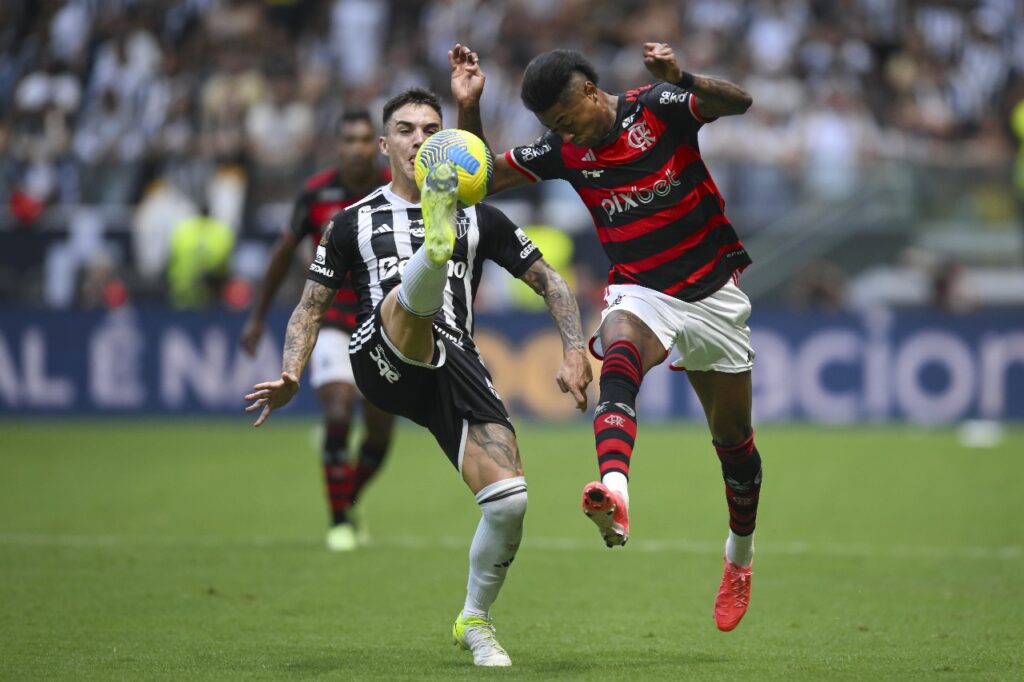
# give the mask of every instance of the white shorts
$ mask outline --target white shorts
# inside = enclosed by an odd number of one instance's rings
[[[310,382],[313,388],[317,389],[326,384],[337,382],[355,385],[355,381],[349,354],[349,347],[350,335],[339,329],[328,327],[320,330],[318,338],[311,355],[310,368]]]
[[[751,370],[755,355],[750,344],[750,331],[746,323],[751,311],[750,300],[731,278],[727,283],[710,296],[696,302],[685,302],[652,289],[637,285],[609,285],[606,290],[606,306],[602,313],[602,323],[612,311],[627,311],[638,317],[656,334],[668,354],[674,346],[679,350],[680,358],[672,363],[671,369],[739,373]],[[599,327],[591,340],[591,350],[598,358],[603,359]]]

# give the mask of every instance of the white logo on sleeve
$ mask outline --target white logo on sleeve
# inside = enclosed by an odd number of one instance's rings
[[[325,264],[326,260],[326,248],[323,246],[317,246],[316,252],[315,263],[321,265]]]

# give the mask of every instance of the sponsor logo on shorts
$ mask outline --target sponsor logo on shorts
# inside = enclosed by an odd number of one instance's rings
[[[369,357],[377,364],[380,376],[392,384],[396,383],[401,378],[400,374],[392,363],[387,358],[381,345],[377,344],[369,353]]]

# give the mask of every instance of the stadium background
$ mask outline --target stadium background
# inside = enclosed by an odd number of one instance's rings
[[[402,429],[393,459],[366,499],[379,543],[342,568],[317,551],[322,513],[316,478],[316,404],[309,390],[259,434],[240,411],[243,390],[278,371],[284,321],[303,284],[297,263],[255,359],[241,354],[237,339],[253,289],[304,177],[333,162],[333,124],[345,109],[366,108],[377,118],[383,101],[408,85],[428,85],[441,94],[452,125],[445,51],[458,39],[480,51],[488,78],[482,114],[493,149],[533,140],[542,130],[518,101],[519,73],[533,54],[559,46],[575,46],[592,58],[609,91],[649,82],[639,54],[645,40],[669,41],[684,68],[734,79],[755,97],[749,114],[716,122],[701,133],[702,150],[754,262],[741,282],[754,301],[755,417],[768,463],[762,593],[756,583],[748,640],[726,649],[708,633],[696,564],[713,565],[724,514],[695,399],[682,377],[658,368],[647,377],[640,404],[643,421],[666,423],[641,433],[635,498],[650,500],[636,512],[643,530],[620,565],[597,551],[570,498],[593,473],[589,428],[553,386],[560,344],[534,294],[491,272],[478,301],[481,347],[521,429],[534,520],[502,606],[508,623],[546,621],[545,599],[584,609],[600,581],[557,582],[551,574],[573,575],[575,556],[652,584],[676,574],[687,583],[676,602],[645,586],[616,602],[627,641],[652,618],[675,623],[620,658],[621,670],[665,676],[742,673],[744,651],[766,657],[757,675],[1014,677],[1024,628],[1019,612],[1024,538],[1019,530],[1024,367],[1024,13],[1015,0],[540,1],[410,0],[5,0],[0,6],[0,570],[5,615],[0,622],[0,672],[6,677],[326,675],[340,665],[355,677],[458,676],[451,656],[434,653],[451,606],[426,635],[414,623],[437,618],[435,603],[420,598],[400,625],[377,618],[379,590],[458,593],[471,508],[432,443],[412,428]],[[577,289],[588,329],[596,320],[606,265],[577,196],[563,183],[545,183],[494,200],[531,234]],[[532,637],[562,637],[577,657],[540,644],[527,670],[539,679],[592,672],[601,633],[581,623],[576,637],[564,623],[510,631],[514,658]],[[423,585],[384,572],[342,619],[322,603],[353,603],[351,584],[416,554]],[[217,220],[216,259],[199,263],[183,228],[202,211]],[[801,583],[829,595],[796,646],[777,629],[802,626]],[[179,655],[240,620],[243,633],[225,638],[220,654]],[[370,660],[406,636],[407,669]],[[862,589],[839,589],[806,569],[809,558]],[[420,501],[411,519],[408,498],[422,480],[434,480],[439,499]],[[143,606],[153,599],[181,632],[160,642],[161,618]],[[267,640],[280,617],[305,640]],[[327,595],[319,602],[281,575],[300,576]],[[355,643],[338,655],[332,631]],[[437,544],[435,514],[449,528]],[[674,654],[681,638],[692,654]]]

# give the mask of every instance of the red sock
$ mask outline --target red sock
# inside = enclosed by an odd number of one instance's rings
[[[600,476],[617,470],[628,478],[631,457],[637,433],[635,402],[643,374],[639,351],[630,341],[621,340],[614,343],[607,349],[600,376],[600,395],[593,423]]]

